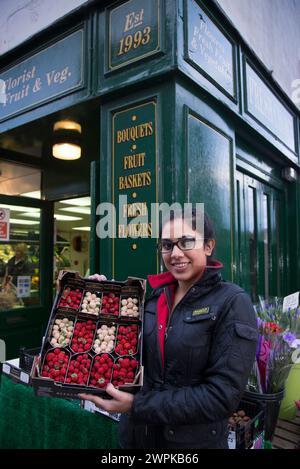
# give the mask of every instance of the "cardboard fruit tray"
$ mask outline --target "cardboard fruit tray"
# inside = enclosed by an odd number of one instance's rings
[[[105,391],[107,384],[111,381],[118,389],[133,393],[137,392],[143,383],[142,348],[144,303],[145,299],[146,281],[138,278],[128,277],[126,281],[110,281],[100,282],[80,277],[77,272],[61,271],[58,277],[58,288],[39,356],[35,358],[31,376],[32,387],[37,395],[77,399],[79,393],[85,392],[109,398]]]

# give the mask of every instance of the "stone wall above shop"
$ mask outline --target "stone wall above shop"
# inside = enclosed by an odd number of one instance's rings
[[[272,73],[273,77],[297,106],[300,110],[300,30],[299,26],[300,20],[300,0],[216,0],[249,45],[266,66]]]
[[[57,20],[69,13],[83,4],[87,3],[87,0],[37,0],[1,0],[0,5],[0,56],[19,45],[31,37],[49,26]]]

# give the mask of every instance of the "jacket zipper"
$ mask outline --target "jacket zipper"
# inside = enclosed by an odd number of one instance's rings
[[[170,292],[168,288],[164,288],[164,291],[169,311],[168,319],[166,328],[164,336],[165,342],[166,344],[166,340],[167,340],[170,327],[171,320],[176,309],[180,304],[188,293],[193,287],[193,286],[189,288],[189,289],[184,296],[178,303],[172,312],[172,308],[170,295]],[[164,350],[164,357],[163,376],[163,381],[165,384],[166,370],[166,350]],[[164,349],[165,349],[165,343],[164,345]]]
[[[194,286],[191,286],[183,297],[172,311],[172,307],[171,303],[170,292],[168,288],[164,288],[164,291],[167,302],[168,307],[169,311],[168,319],[166,328],[165,333],[165,341],[167,339],[170,327],[170,323],[173,316],[174,312],[181,303],[185,298],[186,296]],[[216,320],[216,315],[211,316],[212,321]]]
[[[168,317],[167,323],[164,336],[165,342],[167,340],[170,324],[171,318],[173,313],[172,311],[172,307],[171,302],[170,293],[168,288],[165,288],[164,291],[168,307],[169,312]]]
[[[169,312],[167,324],[164,336],[165,342],[166,342],[168,335],[170,327],[171,320],[173,316],[175,311],[185,298],[190,291],[194,288],[193,284],[187,291],[186,293],[173,310],[172,312],[172,308],[170,294],[168,287],[164,287],[164,292],[169,310]],[[165,378],[166,372],[165,362],[166,358],[164,353],[164,362],[162,367],[163,371],[163,382],[165,382]],[[216,317],[214,314],[212,318],[212,319],[216,321]],[[161,354],[158,355],[161,357]],[[202,295],[200,294],[200,296],[204,296]],[[162,364],[162,359],[161,362]]]
[[[170,323],[175,311],[185,298],[188,293],[192,290],[193,286],[191,286],[187,291],[181,300],[177,303],[176,307],[175,307],[172,312],[172,307],[171,302],[170,293],[168,288],[164,288],[164,290],[168,306],[169,310],[169,312],[167,324],[165,334],[165,340],[167,339],[169,331],[170,325]]]

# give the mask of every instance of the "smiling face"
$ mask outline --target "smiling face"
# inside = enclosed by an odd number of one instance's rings
[[[25,243],[20,243],[15,246],[15,256],[16,260],[19,260],[25,258],[27,253],[27,247]]]
[[[167,253],[162,254],[164,263],[166,267],[179,282],[188,286],[200,279],[207,264],[207,257],[211,255],[211,254],[215,245],[215,240],[208,240],[204,245],[203,234],[193,230],[191,226],[180,218],[165,223],[162,232],[162,239],[171,239],[173,242],[185,236],[196,238],[195,248],[191,250],[185,251],[181,250],[178,246],[174,246],[172,251]]]

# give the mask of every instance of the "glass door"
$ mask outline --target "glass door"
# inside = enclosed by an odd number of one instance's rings
[[[0,195],[0,219],[2,214],[3,220],[0,224],[0,280],[1,284],[0,297],[0,339],[4,340],[6,344],[7,358],[19,357],[19,347],[36,347],[41,344],[42,336],[51,310],[53,286],[53,203],[29,197]]]
[[[236,198],[237,216],[236,220],[237,232],[238,277],[240,285],[246,289],[252,297],[252,301],[257,302],[259,294],[266,297],[283,295],[286,290],[284,271],[286,273],[285,258],[286,247],[285,234],[284,191],[275,188],[243,173],[237,171],[236,184]]]

